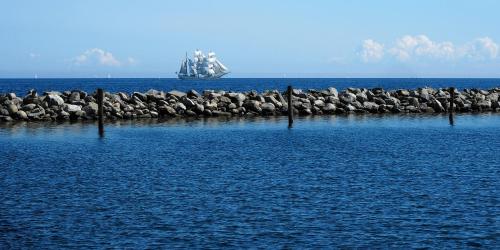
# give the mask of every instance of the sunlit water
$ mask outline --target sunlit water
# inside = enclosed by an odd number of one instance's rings
[[[106,124],[104,138],[99,138],[95,123],[62,124],[42,123],[20,123],[0,126],[0,248],[55,248],[78,247],[154,248],[158,247],[209,248],[233,247],[294,248],[358,247],[371,248],[422,248],[498,247],[500,233],[500,114],[495,114],[457,115],[454,126],[449,125],[447,116],[437,115],[367,115],[314,117],[297,119],[292,129],[288,129],[286,118],[227,120],[175,120],[163,122],[137,121]]]

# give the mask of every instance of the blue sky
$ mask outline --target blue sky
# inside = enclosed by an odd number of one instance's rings
[[[90,0],[82,1],[33,1],[18,0],[0,2],[0,77],[69,77],[147,77],[173,77],[186,51],[190,53],[195,49],[214,50],[221,61],[232,70],[230,77],[493,77],[500,77],[500,14],[500,1],[488,0],[474,1],[446,0],[410,1],[388,0],[366,1],[293,1],[207,1],[96,1]]]

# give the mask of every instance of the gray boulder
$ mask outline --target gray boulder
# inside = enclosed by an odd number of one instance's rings
[[[356,101],[356,95],[352,93],[348,92],[343,93],[340,97],[339,96],[340,101],[347,104],[352,103]]]
[[[86,114],[91,115],[97,115],[98,113],[98,104],[93,102],[89,102],[83,109],[86,113]]]
[[[179,91],[175,90],[171,90],[173,91],[168,92],[169,95],[174,96],[178,98],[180,98],[187,95],[186,94],[186,93]]]
[[[175,108],[176,111],[185,111],[187,109],[185,105],[182,103],[176,103]]]
[[[323,112],[329,114],[331,114],[335,112],[336,110],[336,106],[334,104],[330,103],[326,103],[324,107],[322,109]]]
[[[261,106],[262,112],[269,113],[271,113],[275,111],[275,105],[271,103],[263,103]]]
[[[10,115],[14,115],[17,111],[18,113],[18,109],[17,105],[13,104],[9,104],[8,106],[7,104],[7,110]]]
[[[363,105],[365,109],[371,112],[377,112],[379,107],[379,105],[373,102],[364,102]]]
[[[323,100],[315,100],[314,102],[314,106],[320,107],[320,108],[325,106],[325,104]]]
[[[59,95],[55,94],[49,94],[46,96],[49,106],[60,106],[64,104],[64,101]]]
[[[24,105],[21,107],[22,110],[27,111],[34,110],[32,109],[36,108],[37,105],[32,103]]]
[[[27,120],[28,118],[27,113],[21,110],[19,111],[17,111],[15,115],[18,119],[23,120]]]
[[[64,110],[70,113],[75,113],[73,112],[81,111],[81,106],[70,104],[65,104],[64,106]]]
[[[260,106],[261,106],[260,102],[255,100],[249,100],[244,103],[244,107],[249,110],[257,112],[261,112],[262,110]]]

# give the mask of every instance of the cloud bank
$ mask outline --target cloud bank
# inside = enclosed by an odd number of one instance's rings
[[[382,44],[378,43],[371,39],[368,39],[363,42],[362,49],[360,53],[361,59],[365,62],[375,62],[379,61],[383,58],[384,54],[384,47]]]
[[[84,53],[80,54],[82,55],[77,56],[72,60],[75,65],[96,64],[100,65],[113,67],[117,67],[128,64],[128,65],[135,64],[136,60],[132,57],[128,57],[126,61],[121,61],[116,58],[111,52],[98,48],[87,49]]]
[[[407,35],[396,40],[393,46],[387,49],[381,44],[371,39],[364,40],[362,46],[360,53],[361,60],[366,63],[381,61],[386,53],[389,57],[401,62],[405,62],[421,60],[451,61],[464,59],[475,60],[493,60],[497,58],[499,46],[491,38],[487,37],[476,38],[472,41],[462,45],[457,45],[448,41],[434,41],[425,35],[419,35],[415,36]]]

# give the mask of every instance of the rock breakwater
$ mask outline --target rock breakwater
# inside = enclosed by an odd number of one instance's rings
[[[127,93],[122,92],[114,93],[105,92],[103,104],[105,119],[165,118],[182,116],[189,117],[236,116],[262,116],[285,115],[289,112],[286,98],[287,93],[275,90],[259,93],[255,91],[239,92],[206,90],[200,93],[194,90],[183,92],[174,90],[167,92],[155,90],[150,90],[144,93],[139,92]],[[412,90],[404,89],[387,91],[381,88],[366,89],[362,88],[348,88],[340,92],[331,87],[323,90],[307,90],[293,89],[292,98],[294,113],[300,115],[327,115],[353,113],[434,113],[449,112],[451,94],[449,89],[437,89],[426,87]],[[13,93],[0,94],[0,121],[6,122],[15,120],[34,121],[78,120],[90,120],[97,119],[98,107],[96,93],[89,93],[78,90],[60,92],[54,91],[49,91],[39,94],[35,90],[31,90],[22,98]],[[458,112],[500,112],[500,87],[487,90],[475,89],[454,90],[453,111]]]

